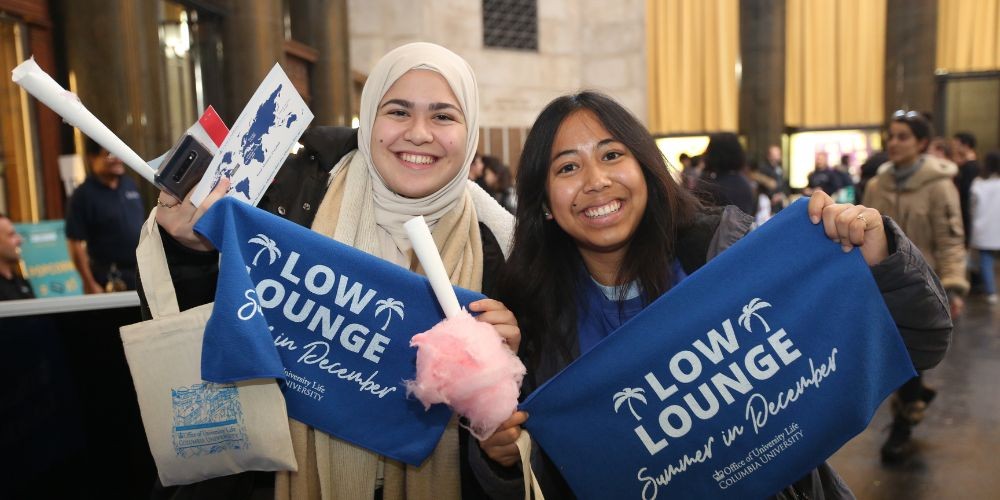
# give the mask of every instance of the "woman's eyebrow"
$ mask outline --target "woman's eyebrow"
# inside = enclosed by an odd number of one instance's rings
[[[390,99],[382,104],[379,108],[383,108],[386,106],[394,104],[406,108],[413,108],[414,106],[413,102],[401,99]]]
[[[453,104],[445,102],[428,103],[428,110],[433,112],[443,110],[453,110],[462,116],[464,116],[464,114],[460,108]],[[414,102],[398,98],[388,100],[382,104],[381,103],[380,109],[390,105],[397,105],[406,109],[412,109],[416,106]]]
[[[462,113],[461,109],[454,105],[450,103],[444,102],[439,102],[435,103],[431,103],[428,107],[430,111],[437,111],[445,109],[451,109],[459,113]]]
[[[579,150],[575,149],[568,149],[560,152],[554,155],[550,161],[554,161],[560,157],[566,155],[579,154]],[[606,138],[597,143],[596,147],[599,148],[611,143],[615,143],[620,142],[613,138]]]
[[[554,162],[555,161],[562,156],[568,155],[579,154],[579,151],[575,149],[567,149],[569,150],[564,150],[554,155],[550,161],[550,162]]]

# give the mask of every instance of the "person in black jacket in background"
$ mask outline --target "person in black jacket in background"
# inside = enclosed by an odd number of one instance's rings
[[[754,194],[754,189],[744,173],[746,166],[746,155],[735,133],[719,133],[711,135],[709,143],[704,153],[705,168],[701,177],[702,181],[702,189],[709,194],[707,202],[714,206],[723,206],[732,205],[737,207],[745,213],[752,216],[757,213],[757,200]]]
[[[958,167],[958,172],[955,178],[955,183],[959,193],[965,241],[967,247],[972,235],[970,201],[970,191],[972,183],[981,174],[981,169],[976,151],[977,143],[976,137],[971,132],[959,132],[954,135],[954,153],[955,162]]]
[[[21,276],[20,269],[20,250],[22,239],[16,230],[11,220],[4,214],[0,212],[0,301],[5,300],[30,299],[35,297],[30,283]]]

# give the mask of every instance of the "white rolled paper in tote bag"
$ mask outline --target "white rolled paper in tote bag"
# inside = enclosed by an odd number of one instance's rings
[[[77,96],[63,88],[38,66],[33,57],[19,64],[12,72],[12,81],[17,84],[60,116],[66,123],[79,129],[85,134],[120,159],[142,177],[155,185],[154,176],[155,171],[82,104]]]

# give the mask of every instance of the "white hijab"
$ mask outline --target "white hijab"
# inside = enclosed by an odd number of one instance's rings
[[[358,152],[349,153],[335,166],[330,179],[331,183],[313,223],[313,230],[407,268],[411,265],[410,244],[402,225],[412,217],[422,214],[432,226],[440,221],[433,234],[452,282],[477,291],[481,285],[483,260],[476,198],[481,190],[467,188],[467,174],[478,141],[478,98],[475,79],[468,64],[455,54],[439,46],[426,43],[414,43],[395,49],[377,62],[362,93]],[[454,178],[436,192],[419,199],[405,198],[389,189],[373,164],[371,153],[372,131],[379,104],[390,87],[404,74],[413,69],[435,70],[446,79],[465,116],[467,135],[464,163]],[[276,482],[276,498],[300,498],[315,489],[310,485],[315,471],[322,498],[329,500],[372,498],[380,460],[376,454],[318,431],[311,434],[316,456],[308,454],[310,432],[305,425],[293,421],[291,425],[299,467],[298,473],[279,473]],[[444,433],[433,455],[419,467],[406,467],[395,461],[384,461],[385,499],[460,499],[458,434],[454,422]],[[512,219],[492,198],[484,194],[495,207]],[[491,207],[484,205],[483,213],[491,214]]]
[[[429,43],[419,42],[400,46],[382,57],[372,70],[362,91],[360,107],[360,124],[358,137],[359,153],[363,156],[372,180],[376,223],[391,235],[398,245],[406,237],[402,225],[412,217],[423,216],[431,227],[445,214],[459,203],[466,192],[466,180],[478,142],[478,125],[479,105],[477,83],[472,69],[464,59],[444,47]],[[404,73],[416,69],[434,70],[444,77],[458,101],[464,115],[467,132],[464,163],[454,178],[439,190],[423,198],[407,198],[392,191],[374,166],[371,151],[372,132],[379,105],[386,92]]]

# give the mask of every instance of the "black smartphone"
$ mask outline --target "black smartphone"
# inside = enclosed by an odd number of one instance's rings
[[[185,134],[161,165],[155,176],[156,183],[159,187],[178,200],[183,200],[189,191],[197,184],[204,174],[212,159],[212,155],[202,143],[190,135]]]

